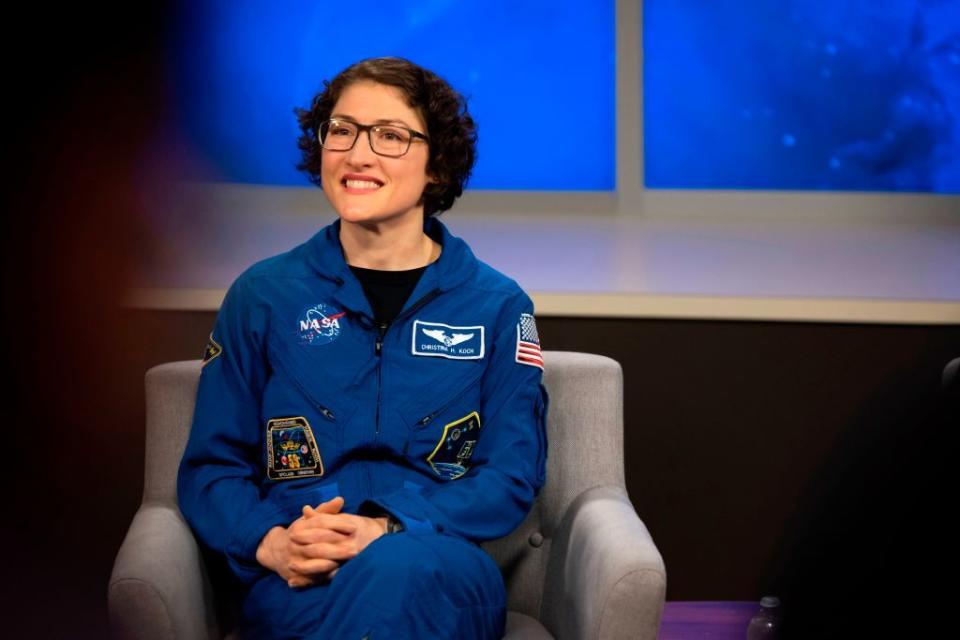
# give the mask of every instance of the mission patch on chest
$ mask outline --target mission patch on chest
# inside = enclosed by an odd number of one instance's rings
[[[268,422],[266,435],[268,470],[268,478],[275,480],[282,480],[323,475],[323,464],[310,425],[304,417],[273,418]]]

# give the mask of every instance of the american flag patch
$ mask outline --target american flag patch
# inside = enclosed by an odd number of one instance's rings
[[[517,325],[517,340],[515,361],[518,363],[538,367],[543,370],[544,366],[538,333],[534,316],[530,314],[521,314],[520,319]]]

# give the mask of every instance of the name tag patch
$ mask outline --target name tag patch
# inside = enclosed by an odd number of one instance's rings
[[[274,418],[268,421],[266,437],[267,445],[268,477],[273,480],[282,480],[323,475],[323,465],[310,425],[304,417]]]
[[[482,359],[484,354],[484,326],[456,326],[440,323],[415,320],[413,328],[412,354],[422,356],[433,356],[451,359]]]

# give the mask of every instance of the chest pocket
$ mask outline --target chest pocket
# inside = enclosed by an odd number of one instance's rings
[[[482,434],[483,418],[480,412],[480,392],[482,371],[471,379],[460,389],[443,399],[438,399],[431,405],[421,401],[412,403],[401,411],[409,430],[405,454],[413,465],[440,480],[454,480],[469,471],[477,443]]]
[[[308,353],[299,353],[285,345],[279,344],[270,352],[271,362],[274,368],[275,384],[286,388],[286,403],[263,408],[270,413],[296,414],[311,416],[311,424],[316,423],[314,431],[318,441],[325,441],[322,454],[332,453],[331,447],[340,448],[343,432],[357,409],[356,403],[349,401],[316,363],[310,360]]]

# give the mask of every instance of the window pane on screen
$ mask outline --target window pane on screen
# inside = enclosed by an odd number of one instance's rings
[[[612,190],[615,182],[615,33],[613,0],[585,4],[571,1],[434,1],[334,5],[316,2],[208,2],[186,4],[176,20],[173,57],[178,132],[197,159],[185,178],[285,185],[307,185],[306,178],[293,168],[300,158],[296,143],[299,132],[291,109],[306,105],[321,84],[349,64],[365,57],[392,55],[405,57],[437,72],[468,97],[469,109],[479,125],[478,161],[469,187],[484,189],[531,190]],[[571,132],[590,129],[589,144],[583,144]]]
[[[960,9],[955,1],[941,0],[737,0],[717,4],[692,0],[645,0],[643,16],[645,183],[650,188],[712,188],[904,191],[960,193]]]

